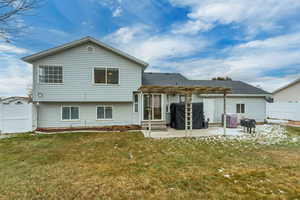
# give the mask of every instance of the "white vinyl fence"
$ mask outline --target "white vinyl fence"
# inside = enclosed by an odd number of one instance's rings
[[[267,103],[267,117],[277,119],[287,120],[300,121],[300,103]]]
[[[6,103],[0,102],[0,134],[3,133],[22,133],[32,131],[33,127],[32,126],[32,112],[33,108],[32,104],[25,101],[19,100],[21,101],[14,101]]]

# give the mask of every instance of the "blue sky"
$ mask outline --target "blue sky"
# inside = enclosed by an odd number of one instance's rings
[[[31,66],[21,61],[21,57],[77,39],[88,35],[121,49],[151,64],[147,71],[179,72],[192,79],[210,79],[216,76],[229,76],[236,80],[241,80],[271,91],[300,77],[300,0],[294,0],[202,0],[80,0],[45,0],[42,6],[31,15],[15,19],[15,23],[24,30],[9,43],[0,40],[0,96],[25,95],[27,89],[31,83]]]

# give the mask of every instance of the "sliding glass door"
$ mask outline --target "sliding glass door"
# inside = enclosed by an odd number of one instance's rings
[[[160,94],[155,94],[151,95],[144,95],[144,102],[143,100],[144,107],[143,111],[144,115],[144,120],[149,120],[149,110],[150,112],[150,119],[157,120],[162,120],[162,95]]]

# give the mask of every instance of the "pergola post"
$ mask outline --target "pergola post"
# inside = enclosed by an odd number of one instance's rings
[[[146,96],[148,96],[148,103],[147,107],[148,111],[148,136],[151,137],[151,127],[152,129],[151,122],[151,114],[152,110],[151,106],[152,106],[150,102],[151,97],[152,97],[150,93]]]
[[[226,109],[226,93],[224,93],[224,110],[223,121],[224,135],[225,137],[226,133],[227,122]]]

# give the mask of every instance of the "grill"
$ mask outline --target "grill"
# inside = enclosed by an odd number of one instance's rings
[[[248,132],[249,133],[255,133],[256,123],[257,122],[253,119],[242,119],[241,121],[240,119],[240,124],[243,128],[243,130]]]

